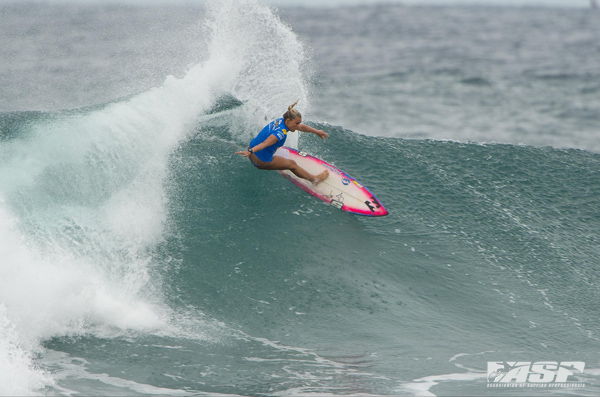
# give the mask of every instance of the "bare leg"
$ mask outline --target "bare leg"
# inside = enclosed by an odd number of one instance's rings
[[[327,178],[329,174],[327,170],[317,175],[310,174],[310,173],[298,165],[295,161],[279,156],[274,156],[272,162],[268,166],[262,167],[262,169],[277,170],[289,170],[293,173],[300,178],[308,180],[314,183],[314,184],[318,184]]]

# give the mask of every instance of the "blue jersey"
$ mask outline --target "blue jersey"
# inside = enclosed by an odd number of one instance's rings
[[[265,141],[269,136],[274,135],[277,139],[276,143],[259,151],[255,152],[255,154],[262,162],[271,162],[275,152],[279,147],[283,146],[287,138],[288,128],[285,123],[283,118],[279,118],[266,125],[260,132],[250,143],[251,148],[256,146]]]

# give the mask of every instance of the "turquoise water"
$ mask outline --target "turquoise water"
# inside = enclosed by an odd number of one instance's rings
[[[251,1],[214,3],[207,9],[71,8],[5,6],[2,11],[13,20],[39,21],[40,14],[69,20],[70,36],[83,40],[82,58],[116,79],[96,80],[96,90],[51,100],[55,85],[65,92],[76,87],[66,70],[46,70],[55,78],[44,95],[10,99],[16,83],[7,87],[0,119],[0,395],[216,395],[497,395],[499,390],[488,388],[488,361],[583,361],[587,370],[569,379],[586,383],[582,389],[501,389],[506,395],[598,394],[598,299],[600,157],[592,143],[597,129],[597,97],[581,86],[598,74],[587,62],[579,65],[562,77],[542,78],[536,59],[553,66],[553,51],[524,54],[522,72],[513,79],[513,63],[495,64],[495,73],[464,82],[470,68],[441,73],[427,56],[440,41],[405,42],[386,31],[390,24],[347,38],[339,52],[333,52],[340,28],[358,15],[365,19],[407,15],[404,27],[446,20],[450,30],[462,28],[451,16],[491,25],[489,36],[502,42],[503,19],[523,27],[532,10],[505,9],[492,22],[482,8],[364,7],[338,10],[339,18],[318,26],[322,10],[296,10],[313,23],[313,37],[292,17],[294,10],[272,11]],[[236,154],[258,130],[300,96],[306,122],[330,134],[324,142],[307,133],[291,143],[338,166],[370,188],[391,212],[386,218],[368,218],[346,214],[310,196],[275,173],[258,171]],[[102,66],[91,38],[124,29],[129,42],[109,41],[125,51],[136,38],[126,22],[136,21],[143,48],[156,46],[157,60],[167,47],[183,65],[172,66],[176,58],[155,67],[151,74],[174,67],[174,74],[158,83],[138,74],[126,96],[117,95],[118,82],[136,70],[138,53],[131,52]],[[382,52],[355,62],[356,70],[314,60],[327,48],[330,60],[351,55],[365,41],[394,43],[412,55],[405,63],[424,64],[407,71],[399,60],[381,65]],[[462,121],[497,94],[504,98],[490,114],[478,114],[494,127],[467,137]],[[385,103],[407,102],[396,113],[367,99],[357,106],[357,90],[369,83],[372,90],[389,87]],[[551,21],[561,15],[576,26],[591,17],[582,10],[545,10]],[[488,48],[484,37],[478,47],[464,44],[472,24],[456,38],[466,48]],[[450,116],[435,118],[419,105],[427,94],[429,107]],[[516,92],[536,106],[517,106],[510,98]],[[596,31],[582,30],[570,41],[586,41]],[[204,41],[188,54],[179,48],[199,39]],[[143,26],[172,26],[148,35]],[[540,18],[532,32],[549,29]],[[595,62],[587,51],[574,59]],[[28,34],[14,34],[13,39],[28,43]],[[424,84],[439,90],[411,92]],[[549,138],[541,133],[550,125],[555,133]],[[387,123],[385,133],[369,127]],[[412,113],[414,124],[400,122]],[[47,36],[30,32],[36,42]],[[461,50],[451,55],[470,57]],[[40,31],[53,30],[51,22]]]

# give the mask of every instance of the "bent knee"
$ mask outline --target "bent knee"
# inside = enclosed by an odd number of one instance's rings
[[[298,165],[294,160],[288,160],[288,167],[290,167],[290,169],[295,169],[299,166]]]

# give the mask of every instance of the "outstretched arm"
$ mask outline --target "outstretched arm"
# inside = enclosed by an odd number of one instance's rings
[[[321,130],[318,130],[305,124],[302,123],[298,125],[297,129],[304,132],[314,133],[323,139],[326,139],[328,136],[328,134]]]
[[[252,148],[253,152],[257,152],[261,150],[278,142],[278,138],[274,135],[270,135],[266,140]],[[238,151],[240,152],[236,152],[236,154],[241,154],[245,157],[251,156],[249,151]]]

